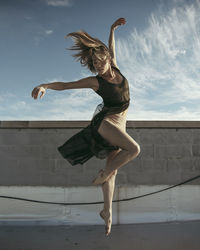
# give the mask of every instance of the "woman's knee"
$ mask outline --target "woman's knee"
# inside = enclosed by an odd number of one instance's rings
[[[138,156],[140,152],[140,145],[138,143],[134,143],[129,149],[129,153],[131,158],[132,159]]]
[[[140,148],[139,144],[135,141],[133,139],[130,135],[116,127],[112,125],[108,122],[103,120],[98,130],[102,137],[111,143],[112,145],[119,146],[120,149],[127,151],[130,156],[130,160],[131,159],[137,156],[140,152]],[[112,158],[112,155],[111,157],[108,158]]]

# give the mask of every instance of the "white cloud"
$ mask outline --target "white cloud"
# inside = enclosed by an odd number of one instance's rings
[[[48,5],[56,7],[58,6],[65,7],[70,7],[71,6],[71,2],[68,0],[46,0],[47,4]]]
[[[22,96],[17,96],[11,100],[11,98],[8,99],[6,104],[3,106],[0,99],[0,120],[63,120],[89,120],[91,119],[97,105],[101,102],[101,98],[96,98],[96,95],[93,90],[89,89],[73,89],[75,90],[57,91],[51,90],[47,90],[46,94],[41,100],[39,96],[35,101],[30,95]]]
[[[195,105],[193,109],[186,108],[192,102],[200,100],[200,20],[199,16],[200,10],[200,2],[196,1],[191,4],[185,4],[184,1],[174,1],[170,10],[166,13],[164,5],[149,18],[148,27],[144,30],[139,32],[135,29],[125,38],[117,40],[116,45],[118,62],[122,72],[126,75],[129,80],[133,105],[135,101],[146,105],[137,106],[138,110],[133,109],[135,119],[143,114],[143,118],[148,117],[148,114],[155,119],[160,119],[162,115],[166,116],[166,111],[159,112],[158,109],[165,110],[172,105],[179,107],[179,111],[170,111],[168,116],[172,118],[176,116],[181,118],[183,113],[186,119],[190,119],[196,115],[199,117],[200,109],[200,105]],[[191,109],[194,114],[189,114]]]
[[[91,120],[92,117],[97,105],[102,101],[101,97],[98,98],[92,89],[75,89],[73,90],[59,91],[47,90],[46,95],[41,99],[34,100],[28,93],[26,96],[18,96],[7,93],[9,94],[0,97],[0,120]],[[200,111],[195,108],[197,107],[187,107],[182,104],[178,108],[171,110],[164,110],[157,105],[154,109],[152,108],[155,104],[152,99],[151,103],[148,99],[142,98],[139,100],[131,100],[131,104],[128,111],[127,120],[199,120],[200,115]]]
[[[45,34],[47,35],[51,35],[53,32],[53,30],[45,30]]]
[[[52,35],[54,31],[49,29],[50,30],[44,29],[41,25],[38,29],[38,35],[34,37],[35,44],[38,45],[39,45],[40,42],[44,40],[44,39],[50,35]]]
[[[129,81],[131,94],[131,104],[127,115],[128,120],[200,120],[200,32],[200,2],[196,1],[191,4],[185,4],[181,1],[174,1],[170,10],[166,12],[164,6],[154,13],[149,19],[148,25],[145,30],[139,32],[135,29],[126,37],[122,39],[117,39],[116,46],[118,63],[122,73],[126,76]],[[48,90],[43,99],[34,100],[28,95],[25,97],[18,96],[0,95],[0,112],[1,120],[90,120],[97,105],[102,101],[101,97],[97,96],[92,89],[72,89],[74,90],[58,91]],[[45,79],[44,82],[65,81],[61,76],[59,79]],[[88,76],[84,71],[75,80]],[[44,38],[44,28],[41,32]]]

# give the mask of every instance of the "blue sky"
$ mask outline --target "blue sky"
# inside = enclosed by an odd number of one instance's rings
[[[63,38],[67,33],[83,29],[93,36],[98,38],[107,43],[111,24],[119,17],[124,17],[127,21],[126,25],[120,27],[115,31],[117,62],[121,71],[129,81],[131,99],[127,119],[132,120],[200,120],[200,0],[193,0],[109,0],[34,0],[0,0],[0,29],[1,33],[0,46],[0,52],[1,56],[0,63],[1,72],[0,77],[0,120],[90,120],[97,105],[103,101],[92,89],[77,89],[61,91],[47,90],[46,95],[41,99],[34,100],[31,96],[31,92],[34,87],[42,83],[58,81],[68,82],[92,75],[89,71],[73,59],[71,55],[73,52],[65,50],[73,44],[72,40]]]

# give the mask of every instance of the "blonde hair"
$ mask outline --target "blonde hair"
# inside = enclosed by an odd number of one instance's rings
[[[71,37],[74,39],[75,43],[72,47],[67,50],[75,50],[80,52],[71,56],[75,57],[83,66],[87,66],[90,71],[94,73],[96,73],[96,71],[93,65],[93,63],[92,56],[95,55],[99,60],[103,60],[102,57],[110,58],[110,53],[108,47],[102,42],[99,39],[91,37],[88,33],[82,30],[79,30],[81,31],[69,33],[66,37]]]

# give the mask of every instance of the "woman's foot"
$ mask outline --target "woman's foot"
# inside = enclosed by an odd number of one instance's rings
[[[105,233],[107,237],[111,232],[112,218],[112,214],[110,212],[106,213],[104,209],[99,213],[101,217],[105,222],[106,226],[105,227]]]
[[[99,172],[97,177],[93,180],[93,184],[99,185],[97,184],[102,184],[107,181],[110,177],[110,175],[106,175],[105,172],[105,170],[101,169]]]

